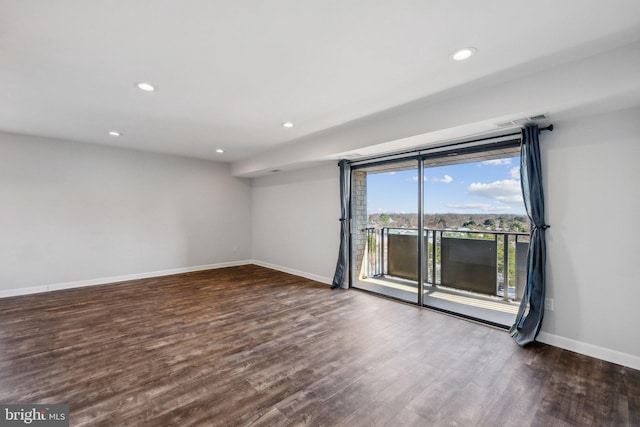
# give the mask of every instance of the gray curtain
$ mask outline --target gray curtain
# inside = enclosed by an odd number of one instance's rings
[[[341,210],[341,216],[340,220],[341,224],[339,253],[335,272],[331,287],[333,289],[340,287],[344,281],[347,273],[348,264],[349,242],[349,214],[350,200],[351,168],[350,163],[346,160],[339,161],[340,173],[340,188]]]
[[[522,129],[521,158],[521,184],[525,207],[531,223],[530,245],[527,256],[527,273],[526,286],[515,323],[510,330],[511,335],[518,344],[522,346],[534,342],[540,330],[544,313],[546,248],[545,231],[548,227],[545,223],[544,200],[539,143],[539,132],[538,125],[528,125]]]

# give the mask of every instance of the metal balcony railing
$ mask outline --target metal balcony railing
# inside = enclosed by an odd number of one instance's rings
[[[438,286],[499,297],[505,300],[520,300],[526,283],[526,256],[529,244],[529,233],[503,231],[432,229],[425,229],[422,236],[424,240],[423,279],[425,286]],[[417,288],[418,276],[418,229],[384,227],[384,228],[366,228],[366,253],[363,260],[362,273],[363,277],[394,277],[414,282]]]

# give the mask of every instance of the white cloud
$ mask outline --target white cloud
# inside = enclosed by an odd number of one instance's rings
[[[484,161],[481,162],[481,165],[497,166],[506,165],[511,165],[511,158],[504,158],[502,159],[496,159]]]
[[[472,195],[481,196],[496,200],[503,203],[512,204],[523,203],[521,189],[519,181],[512,179],[491,182],[493,183],[472,183],[468,188],[468,192]]]
[[[518,180],[520,179],[520,168],[519,166],[515,166],[517,167],[513,167],[510,171],[510,174],[511,178]]]
[[[452,177],[448,175],[444,175],[443,178],[435,178],[437,177],[432,178],[432,182],[441,182],[447,184],[452,182],[453,180],[453,178]]]
[[[412,175],[411,180],[417,182],[418,180],[418,176],[416,175],[417,176],[413,176]],[[423,179],[426,182],[428,179],[429,178],[425,175]]]
[[[470,203],[466,204],[447,204],[446,207],[457,210],[471,210],[491,212],[507,211],[511,210],[512,207],[508,205],[496,205],[488,203]]]

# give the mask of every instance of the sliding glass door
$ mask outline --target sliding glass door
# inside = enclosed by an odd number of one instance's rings
[[[512,144],[507,146],[485,147],[423,155],[409,159],[353,167],[352,198],[352,283],[354,287],[409,302],[422,305],[503,326],[510,326],[515,316],[523,289],[529,226],[520,191],[518,145]]]

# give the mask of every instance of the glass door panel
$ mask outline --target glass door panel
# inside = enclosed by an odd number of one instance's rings
[[[425,261],[426,267],[422,301],[424,305],[503,326],[511,326],[517,312],[522,289],[522,254],[527,246],[529,225],[524,210],[520,188],[517,147],[510,151],[502,149],[498,152],[486,151],[465,156],[454,153],[438,158],[424,158],[423,219],[426,236]]]
[[[400,162],[393,162],[352,169],[352,275],[352,282],[354,287],[413,303],[418,303],[418,195],[418,160],[404,160]]]

